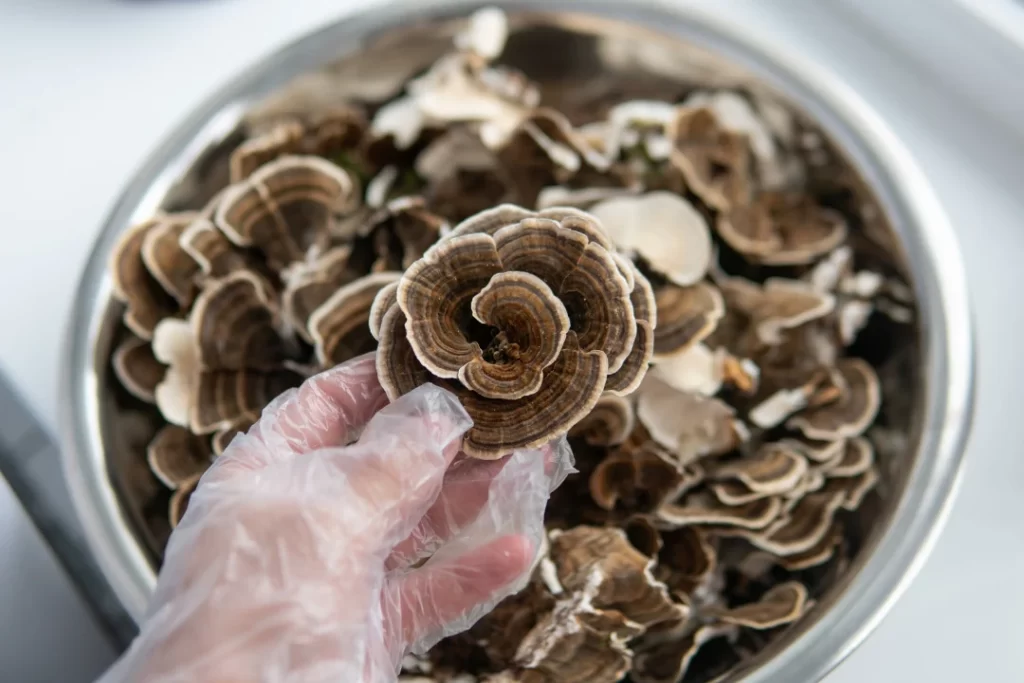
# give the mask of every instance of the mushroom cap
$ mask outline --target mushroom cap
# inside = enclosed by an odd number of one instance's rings
[[[129,336],[116,347],[112,359],[112,364],[115,374],[122,385],[134,396],[148,403],[154,403],[156,388],[164,378],[168,368],[155,357],[150,343],[135,336]]]
[[[653,290],[647,278],[629,260],[619,257],[616,260],[622,273],[631,287],[630,297],[636,322],[636,331],[631,350],[619,369],[610,374],[605,386],[606,391],[622,396],[631,394],[639,387],[653,358],[655,347],[657,321],[657,312]]]
[[[761,530],[769,527],[782,511],[782,501],[777,497],[767,497],[746,504],[735,506],[724,505],[716,501],[694,501],[683,505],[675,504],[665,504],[656,511],[656,518],[663,524],[671,528],[676,528],[695,525],[736,528],[737,532],[745,530]]]
[[[625,441],[633,430],[635,423],[635,413],[632,404],[626,399],[615,394],[605,393],[599,399],[592,410],[569,431],[569,437],[579,437],[591,445],[600,446],[615,446]]]
[[[720,211],[728,210],[732,205],[747,201],[751,187],[751,167],[749,150],[745,136],[723,129],[712,110],[704,107],[678,107],[676,111],[676,117],[670,126],[669,135],[674,144],[669,160],[682,176],[688,188],[707,204]]]
[[[840,505],[843,509],[851,511],[856,510],[866,496],[879,482],[880,476],[877,467],[871,467],[862,473],[853,477],[835,478],[830,478],[822,490],[823,494],[835,493],[841,500]]]
[[[176,489],[195,476],[203,473],[211,463],[211,451],[209,442],[193,434],[186,429],[176,425],[166,425],[157,434],[147,447],[147,461],[152,472],[170,489]]]
[[[593,607],[589,593],[579,592],[569,598],[559,601],[551,612],[544,616],[522,641],[516,656],[516,664],[525,680],[540,683],[555,681],[563,683],[616,683],[629,671],[632,664],[632,653],[625,643],[643,631],[640,625],[630,621],[620,612],[600,610]]]
[[[870,441],[862,437],[857,437],[841,442],[842,446],[837,455],[820,466],[822,473],[829,478],[856,477],[865,473],[874,463],[874,448]]]
[[[627,449],[619,449],[610,453],[591,474],[588,482],[592,499],[602,509],[612,511],[619,501],[624,500],[628,509],[652,509],[678,495],[681,489],[687,483],[674,464],[658,455],[654,449],[644,448],[632,453]]]
[[[399,279],[386,285],[380,289],[375,297],[370,309],[368,323],[371,334],[375,340],[380,340],[380,330],[385,315],[391,308],[397,304],[397,294]]]
[[[208,284],[197,298],[189,318],[202,367],[211,370],[236,370],[247,369],[270,370],[278,368],[291,356],[288,341],[281,335],[281,325],[271,289],[264,280],[251,271],[240,271]]]
[[[597,609],[619,611],[629,620],[646,627],[665,622],[674,622],[687,617],[687,608],[672,601],[664,584],[654,579],[650,572],[654,560],[642,554],[630,544],[622,529],[581,526],[551,534],[550,556],[555,565],[560,583],[568,591],[592,591],[592,603]]]
[[[845,386],[838,400],[820,407],[809,409],[790,419],[786,426],[801,431],[807,438],[828,441],[859,436],[874,420],[881,405],[881,387],[877,373],[866,361],[856,358],[844,358],[838,362],[836,368],[842,376]]]
[[[761,285],[739,278],[728,278],[718,283],[727,305],[737,309],[747,315],[754,321],[757,337],[763,344],[776,345],[782,343],[782,331],[799,327],[831,313],[835,307],[836,300],[834,295],[817,291],[808,282],[778,278],[769,278]]]
[[[338,289],[309,316],[309,330],[315,345],[317,359],[323,367],[331,367],[373,350],[377,343],[370,333],[368,323],[374,299],[382,288],[397,282],[402,275],[397,272],[385,272],[367,275]]]
[[[256,422],[265,406],[285,391],[299,386],[305,378],[289,370],[280,369],[272,371],[243,370],[207,371],[199,373],[190,397],[188,426],[195,434],[211,434],[229,429],[242,422],[248,421]]]
[[[493,353],[506,353],[512,362],[491,362],[482,354],[459,369],[458,377],[464,386],[484,397],[513,400],[536,393],[540,388],[543,379],[542,370],[556,361],[562,349],[570,324],[565,307],[543,280],[527,272],[499,272],[471,299],[471,312],[477,321],[503,331],[514,330],[521,343],[510,341],[506,349],[498,349]]]
[[[731,247],[751,260],[768,265],[805,265],[842,244],[847,234],[846,220],[840,213],[818,205],[806,193],[786,193],[774,192],[760,195],[753,203],[734,205],[730,211],[719,215],[716,225],[718,233]]]
[[[828,532],[832,525],[835,513],[842,506],[846,499],[844,493],[823,491],[819,493],[812,493],[803,497],[790,512],[756,533],[741,532],[742,536],[756,547],[777,556],[783,557],[805,552],[816,546]]]
[[[306,130],[299,120],[290,119],[278,122],[261,134],[243,141],[232,153],[229,160],[229,176],[232,183],[238,182],[248,177],[260,167],[278,157],[283,155],[297,152]]]
[[[712,334],[725,313],[725,304],[722,295],[715,286],[703,282],[687,287],[682,287],[670,284],[663,285],[654,289],[654,296],[657,313],[657,326],[654,331],[654,352],[659,355],[666,355],[678,353],[702,341]]]
[[[196,278],[200,271],[200,266],[192,256],[181,247],[180,238],[190,224],[200,216],[195,213],[188,212],[164,216],[147,230],[142,243],[141,256],[147,270],[176,301],[181,308],[187,308],[192,302],[196,294],[197,286]]]
[[[669,355],[657,357],[652,368],[651,374],[680,392],[699,394],[705,396],[713,396],[721,389],[724,379],[724,365],[725,357],[724,350],[720,348],[714,351],[703,344],[697,343],[679,352]]]
[[[210,219],[201,217],[195,220],[184,230],[179,239],[180,246],[198,265],[204,275],[216,278],[223,277],[235,271],[250,268],[251,258],[230,242]]]
[[[366,234],[373,244],[377,258],[370,268],[374,272],[389,270],[404,270],[421,257],[437,240],[442,229],[447,227],[447,220],[426,209],[426,202],[420,197],[400,197],[390,201],[371,215],[365,226]]]
[[[293,273],[286,283],[281,295],[282,315],[300,336],[310,343],[314,341],[309,323],[313,312],[327,301],[338,289],[354,280],[357,276],[349,267],[352,248],[348,244],[329,249],[316,260],[308,264],[304,263],[303,268]]]
[[[222,455],[237,435],[247,433],[255,421],[247,419],[243,419],[229,427],[218,430],[211,439],[211,444],[214,455],[218,456]]]
[[[189,413],[196,381],[200,369],[199,348],[193,335],[192,328],[188,321],[175,318],[166,318],[159,323],[153,333],[152,351],[156,360],[167,367],[163,377],[154,390],[154,398],[159,411],[169,423],[184,427],[189,427]]]
[[[718,567],[717,553],[707,532],[695,526],[684,526],[676,529],[662,530],[661,535],[663,545],[657,557],[656,575],[665,583],[674,594],[688,595],[707,583]]]
[[[327,160],[310,156],[284,156],[262,166],[250,176],[227,189],[216,211],[214,222],[232,242],[240,246],[252,246],[263,252],[271,269],[279,271],[293,262],[302,261],[311,250],[322,250],[328,242],[334,215],[343,212],[351,202],[354,189],[353,182],[345,171]]]
[[[639,683],[677,683],[684,680],[694,658],[703,645],[715,639],[728,635],[732,631],[732,627],[724,627],[719,624],[711,624],[698,627],[690,633],[673,638],[655,638],[652,645],[639,650],[635,656],[631,679]]]
[[[560,358],[545,371],[541,388],[528,398],[518,401],[507,401],[479,396],[456,382],[446,381],[430,374],[419,362],[408,339],[405,315],[396,304],[385,314],[380,329],[380,344],[376,360],[378,377],[389,398],[393,400],[426,382],[433,382],[455,392],[475,423],[464,438],[463,449],[467,455],[482,459],[496,459],[515,450],[536,448],[567,432],[570,428],[591,411],[601,395],[602,377],[607,374],[607,360],[602,352],[582,352],[574,332],[568,332]]]
[[[112,251],[108,269],[112,277],[113,294],[116,299],[125,303],[124,324],[141,339],[151,340],[154,328],[161,320],[177,313],[177,304],[147,269],[142,256],[143,245],[149,231],[160,223],[162,217],[158,217],[131,227],[119,238]]]
[[[189,501],[199,482],[202,475],[201,473],[193,476],[179,485],[173,492],[170,499],[168,509],[168,520],[173,531],[186,513]]]
[[[712,250],[710,231],[705,219],[691,204],[677,194],[664,191],[656,191],[634,197],[618,197],[599,202],[590,208],[590,213],[597,217],[609,237],[618,247],[638,254],[656,271],[673,283],[682,286],[692,285],[703,279],[711,262]]]
[[[779,565],[791,572],[801,571],[822,565],[834,556],[837,548],[843,540],[843,528],[840,522],[834,522],[831,528],[816,545],[806,551],[778,559]]]
[[[731,608],[709,607],[706,615],[722,622],[759,630],[774,628],[795,622],[802,617],[808,601],[807,587],[798,582],[791,581],[772,586],[758,602]]]
[[[764,445],[754,457],[747,458],[720,466],[714,471],[713,476],[719,479],[736,479],[751,491],[764,495],[781,495],[793,489],[809,469],[807,461],[801,454],[777,443]]]

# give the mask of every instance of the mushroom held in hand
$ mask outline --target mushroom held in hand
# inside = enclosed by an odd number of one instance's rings
[[[652,316],[650,285],[628,262],[613,257],[612,247],[596,218],[576,209],[556,208],[535,213],[513,205],[503,205],[467,219],[411,266],[402,277],[389,310],[380,318],[378,371],[388,396],[393,399],[430,380],[455,391],[475,422],[464,442],[466,453],[479,458],[497,458],[516,449],[536,447],[566,432],[591,412],[611,378],[613,390],[625,393],[639,384],[654,348],[650,320],[636,317],[634,298],[641,303],[642,317]]]

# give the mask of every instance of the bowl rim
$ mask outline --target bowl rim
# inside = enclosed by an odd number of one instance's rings
[[[848,656],[874,630],[924,564],[948,516],[957,489],[973,411],[975,375],[974,335],[964,266],[953,228],[922,170],[878,114],[857,93],[822,65],[722,18],[708,8],[674,5],[661,0],[556,0],[552,1],[398,0],[348,14],[298,38],[262,58],[201,103],[160,144],[135,173],[108,214],[83,271],[67,327],[62,361],[60,426],[64,467],[72,498],[91,549],[118,598],[135,621],[142,622],[156,579],[142,546],[134,538],[108,478],[99,425],[98,379],[93,352],[112,287],[106,269],[111,244],[130,224],[151,214],[173,183],[208,143],[229,133],[252,102],[290,78],[359,48],[366,38],[415,23],[459,16],[481,7],[498,5],[509,11],[556,15],[588,15],[631,23],[698,46],[737,64],[794,100],[838,143],[878,198],[901,242],[918,296],[923,364],[923,421],[914,464],[889,526],[837,600],[810,627],[755,669],[740,674],[743,681],[820,680]]]

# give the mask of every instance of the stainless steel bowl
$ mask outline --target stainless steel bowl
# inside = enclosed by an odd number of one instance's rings
[[[681,49],[711,78],[727,82],[751,78],[784,96],[821,126],[871,189],[896,238],[893,245],[920,299],[914,371],[907,379],[906,394],[914,399],[907,415],[908,447],[889,475],[888,493],[878,512],[881,521],[844,577],[798,626],[735,674],[730,680],[817,681],[844,659],[875,627],[920,568],[932,546],[952,501],[971,415],[973,388],[973,344],[964,270],[951,226],[920,168],[869,105],[818,64],[765,45],[760,39],[697,9],[670,8],[654,1],[551,0],[507,3],[514,24],[532,26],[535,32],[559,32],[560,40],[597,35],[648,47],[649,68],[675,68]],[[70,326],[62,382],[67,402],[62,421],[65,462],[75,504],[100,565],[128,612],[140,620],[155,583],[154,564],[116,482],[121,468],[111,446],[123,430],[111,424],[107,401],[108,361],[116,310],[110,302],[111,282],[106,270],[107,256],[118,234],[133,222],[176,202],[183,192],[181,179],[216,171],[196,167],[196,158],[223,143],[253,106],[298,76],[332,63],[335,75],[359,58],[364,68],[383,57],[408,59],[408,66],[424,65],[446,47],[454,19],[485,3],[409,1],[389,4],[320,29],[263,60],[204,103],[147,159],[113,208],[82,277]],[[278,99],[267,106],[288,106],[288,99]]]

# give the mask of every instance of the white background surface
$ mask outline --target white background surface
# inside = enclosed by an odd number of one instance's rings
[[[959,231],[972,289],[979,344],[979,397],[967,471],[953,515],[926,568],[878,630],[827,683],[1024,681],[1024,583],[1024,531],[1020,524],[1024,466],[1019,426],[1024,402],[1024,363],[1020,350],[1024,308],[1019,302],[1024,235],[1024,192],[1020,171],[1024,150],[1024,50],[1013,43],[1024,29],[1019,8],[1008,0],[772,0],[694,0],[758,30],[789,49],[803,51],[858,89],[886,118],[929,173]],[[77,277],[101,221],[126,179],[165,133],[216,86],[258,57],[332,17],[374,0],[0,0],[0,271],[0,362],[48,426],[55,426],[60,340]],[[74,638],[68,629],[90,629],[71,617],[71,597],[45,601],[36,594],[56,595],[45,571],[27,573],[18,562],[29,542],[4,489],[0,490],[0,679],[8,680],[14,656],[25,666],[45,658],[83,656],[61,681],[87,680],[95,669],[96,647],[85,633]],[[39,616],[13,623],[7,616],[19,610]],[[994,20],[976,18],[966,8],[973,2]],[[8,631],[34,634],[13,642]],[[15,680],[52,680],[23,674]]]

